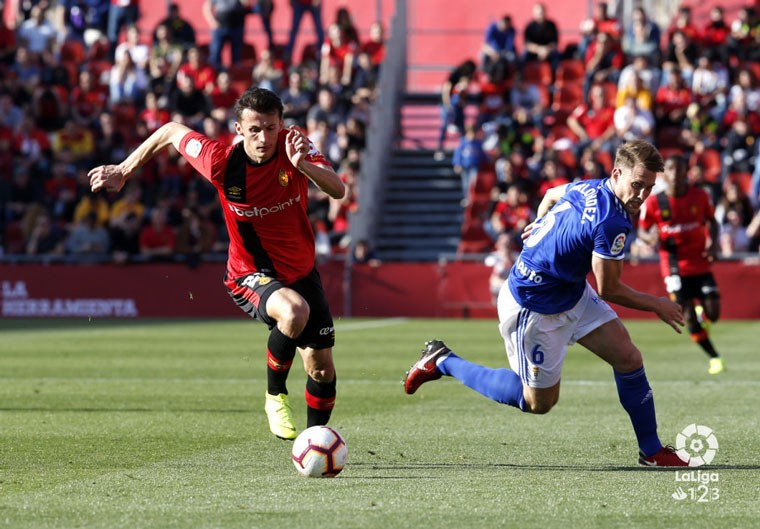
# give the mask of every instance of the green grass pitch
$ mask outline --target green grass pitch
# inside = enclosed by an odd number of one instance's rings
[[[562,394],[558,406],[545,416],[531,416],[487,400],[448,378],[424,386],[413,396],[404,395],[401,379],[427,339],[438,336],[464,357],[494,367],[508,366],[494,320],[338,320],[335,356],[338,369],[338,399],[331,424],[345,436],[350,451],[347,467],[336,479],[309,479],[298,476],[290,460],[290,444],[269,435],[264,414],[266,328],[247,319],[211,321],[0,320],[0,528],[169,529],[221,528],[453,528],[760,528],[757,515],[760,466],[760,363],[757,322],[720,322],[712,327],[714,344],[725,354],[727,372],[715,378],[707,375],[707,358],[691,341],[660,322],[628,322],[629,330],[644,356],[657,407],[661,439],[670,444],[685,426],[694,423],[711,427],[720,443],[716,457],[700,475],[719,479],[702,487],[673,471],[638,468],[635,441],[628,418],[618,403],[610,368],[583,348],[571,347],[564,367]],[[298,422],[305,426],[304,375],[297,359],[288,384]],[[674,499],[679,486],[688,497]]]

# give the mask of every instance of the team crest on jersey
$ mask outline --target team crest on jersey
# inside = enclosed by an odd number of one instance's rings
[[[288,174],[288,173],[283,170],[280,170],[278,176],[278,181],[281,186],[286,187],[289,183],[290,178]]]
[[[193,158],[197,158],[201,151],[202,146],[201,142],[197,139],[193,138],[193,139],[189,140],[186,146],[185,151],[187,155]]]
[[[613,255],[618,254],[622,252],[625,246],[626,237],[625,233],[621,233],[614,239],[610,250]]]
[[[258,282],[260,286],[263,286],[268,284],[271,280],[271,278],[264,276],[260,276]]]
[[[229,197],[240,198],[241,198],[242,193],[242,189],[240,187],[234,186],[227,189]]]

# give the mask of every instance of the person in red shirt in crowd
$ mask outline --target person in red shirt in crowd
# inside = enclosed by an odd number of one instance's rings
[[[192,79],[195,86],[198,90],[206,91],[208,86],[213,84],[216,78],[216,72],[214,68],[204,60],[205,59],[197,47],[191,47],[187,52],[187,61],[180,66],[178,72]]]
[[[581,56],[585,55],[587,49],[591,42],[595,39],[598,32],[605,33],[615,40],[620,40],[622,29],[618,19],[609,14],[608,2],[604,1],[600,1],[594,6],[594,16],[581,22],[581,30],[582,38],[578,48]]]
[[[690,331],[692,340],[700,346],[710,358],[708,373],[717,374],[724,370],[723,361],[710,340],[706,321],[716,321],[720,314],[720,299],[718,287],[711,271],[711,264],[716,258],[718,250],[719,225],[714,216],[714,208],[708,195],[703,189],[689,185],[687,178],[687,167],[685,159],[679,155],[672,155],[666,160],[664,173],[667,186],[664,191],[649,196],[641,209],[638,234],[639,240],[652,246],[659,244],[659,252],[661,273],[671,299],[683,307],[687,327]],[[705,318],[700,322],[700,312]]]
[[[174,250],[175,240],[176,236],[172,227],[167,224],[168,212],[162,208],[154,208],[151,213],[150,218],[150,223],[141,229],[139,236],[140,255],[150,260],[171,260]]]
[[[225,284],[232,299],[244,312],[268,325],[270,332],[267,348],[267,387],[265,408],[271,432],[279,438],[294,439],[297,435],[287,391],[286,382],[297,348],[301,354],[307,377],[305,395],[307,407],[307,426],[326,424],[330,418],[336,395],[336,379],[332,351],[335,337],[333,320],[315,263],[315,241],[306,210],[309,180],[336,200],[345,196],[345,186],[323,155],[317,150],[299,128],[284,129],[282,103],[277,94],[255,87],[245,91],[235,105],[236,116],[235,129],[244,138],[233,147],[213,140],[181,124],[172,122],[160,128],[118,165],[99,166],[89,171],[91,190],[117,190],[149,160],[171,145],[217,189],[230,239]]]
[[[139,118],[145,122],[148,131],[152,133],[162,126],[170,121],[170,115],[168,110],[159,106],[158,98],[154,92],[147,92],[145,99],[145,108],[139,113]]]
[[[668,42],[672,41],[673,34],[676,32],[682,32],[688,41],[698,45],[701,44],[701,40],[702,36],[699,29],[693,21],[691,7],[683,5],[679,7],[674,19],[668,29],[667,34]]]
[[[216,81],[213,85],[208,93],[208,97],[211,107],[211,115],[218,119],[223,121],[234,120],[234,112],[231,110],[234,106],[235,101],[240,97],[240,91],[232,84],[232,80],[228,72],[224,71],[220,71],[217,75]]]
[[[709,16],[709,20],[702,31],[701,40],[703,48],[714,50],[724,63],[728,63],[729,56],[728,43],[728,39],[731,33],[730,27],[726,22],[724,16],[724,9],[720,6],[715,6],[710,9]]]
[[[589,102],[577,107],[567,118],[566,124],[579,139],[575,146],[576,158],[580,158],[580,154],[589,146],[595,151],[605,150],[612,156],[615,150],[613,142],[616,135],[614,123],[614,116],[615,108],[607,99],[604,87],[599,84],[594,84],[591,88],[589,94]]]
[[[100,85],[96,83],[91,72],[87,70],[83,70],[79,73],[78,80],[78,84],[72,89],[69,97],[69,101],[72,117],[79,123],[84,126],[95,127],[98,121],[99,116],[106,106],[108,97],[108,92]]]
[[[528,204],[528,200],[524,185],[519,183],[513,183],[507,188],[506,192],[500,196],[494,207],[490,217],[484,224],[484,229],[494,243],[502,232],[512,234],[512,239],[516,244],[521,242],[520,235],[525,227],[534,219],[535,213]]]
[[[379,67],[384,59],[385,55],[385,46],[384,29],[381,22],[373,22],[369,29],[369,39],[360,45],[360,52],[366,53],[370,56],[372,64],[376,67]]]
[[[656,122],[658,127],[682,127],[685,119],[687,110],[693,99],[693,95],[691,90],[686,83],[679,68],[672,69],[667,77],[667,83],[659,87],[656,93],[654,109]]]
[[[345,85],[351,84],[350,83],[354,60],[358,47],[355,41],[347,40],[339,25],[335,24],[331,24],[328,28],[327,37],[321,48],[320,70],[319,79],[321,84],[327,84],[328,80],[328,74],[330,67],[337,67],[341,73],[341,82]]]

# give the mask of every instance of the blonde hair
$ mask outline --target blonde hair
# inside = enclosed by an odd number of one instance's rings
[[[631,169],[640,165],[653,172],[660,172],[664,171],[664,161],[661,154],[654,145],[644,140],[633,140],[625,143],[617,149],[614,165],[615,167]]]

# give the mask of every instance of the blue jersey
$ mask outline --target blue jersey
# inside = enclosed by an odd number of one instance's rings
[[[583,181],[568,185],[565,194],[544,217],[536,223],[508,277],[508,287],[519,304],[527,309],[544,314],[553,314],[570,310],[580,299],[586,286],[586,278],[591,270],[592,255],[605,259],[623,260],[626,238],[632,227],[628,213],[612,191],[609,179]]]

